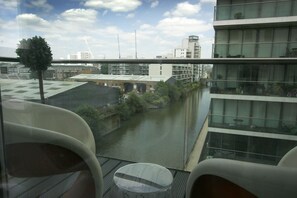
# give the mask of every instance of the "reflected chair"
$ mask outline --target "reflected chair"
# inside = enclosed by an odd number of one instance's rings
[[[102,197],[103,187],[103,181],[101,168],[95,154],[96,147],[92,132],[86,122],[76,114],[70,111],[64,109],[42,104],[24,101],[14,100],[2,101],[4,125],[6,161],[8,174],[15,177],[40,177],[72,172],[81,171],[74,184],[63,196],[66,197]]]
[[[186,196],[187,198],[202,197],[210,197],[214,198],[219,197],[271,197],[281,197],[292,198],[297,196],[297,147],[288,152],[281,160],[277,166],[260,164],[224,159],[207,159],[198,164],[191,173],[187,181]]]

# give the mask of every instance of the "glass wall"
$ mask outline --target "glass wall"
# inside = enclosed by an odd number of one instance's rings
[[[268,164],[272,164],[276,165],[284,154],[297,145],[295,141],[282,140],[278,139],[274,139],[255,137],[250,137],[239,135],[225,134],[210,132],[207,138],[207,143],[204,148],[202,158],[201,160],[207,158],[223,158],[239,160],[260,163]]]
[[[231,94],[246,95],[276,96],[281,97],[297,97],[297,82],[296,75],[297,70],[295,65],[250,65],[252,64],[244,65],[220,65],[216,64],[213,68],[213,80],[211,89],[211,93]]]
[[[229,100],[219,99],[213,99],[211,104],[211,108],[209,124],[210,127],[214,127],[244,130],[262,132],[284,134],[293,135],[297,135],[297,103],[291,103],[267,102],[261,101]]]
[[[297,32],[296,27],[286,27],[282,28],[261,28],[253,29],[219,30],[216,31],[216,37],[214,55],[215,58],[223,58],[227,57],[232,58],[238,58],[243,57],[247,58],[251,57],[255,58],[284,57],[297,57]]]
[[[297,14],[296,9],[296,0],[239,0],[235,2],[232,1],[232,6],[230,0],[224,0],[223,2],[219,1],[216,10],[216,20],[230,20],[245,19],[262,18],[273,17],[294,16]]]

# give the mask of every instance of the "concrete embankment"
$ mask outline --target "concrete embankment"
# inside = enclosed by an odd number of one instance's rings
[[[194,169],[198,162],[202,151],[207,134],[208,128],[208,119],[207,117],[202,128],[199,134],[195,144],[186,164],[184,170],[186,171],[190,171],[190,172]]]

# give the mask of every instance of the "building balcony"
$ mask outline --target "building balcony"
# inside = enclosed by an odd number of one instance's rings
[[[282,120],[264,119],[252,117],[233,116],[221,115],[215,115],[211,114],[209,117],[209,127],[211,127],[229,129],[247,131],[262,132],[266,133],[277,134],[290,135],[297,136],[297,123],[296,121],[288,120]]]
[[[283,0],[281,1],[272,1],[260,2],[256,2],[237,4],[235,3],[231,5],[229,4],[223,5],[219,5],[215,7],[215,21],[226,20],[232,20],[251,19],[266,18],[277,17],[292,16],[296,16],[297,14],[297,5],[296,1],[290,0]]]
[[[215,44],[214,47],[214,58],[265,58],[276,57],[274,58],[281,57],[279,58],[288,57],[297,57],[297,42],[260,42],[262,43],[259,42],[255,43],[238,43]]]
[[[174,110],[173,108],[179,105],[179,101],[168,108],[168,115],[161,110],[158,114],[143,116],[143,114],[139,114],[132,118],[136,123],[129,125],[126,120],[122,127],[126,128],[128,131],[137,128],[138,121],[143,117],[148,116],[158,128],[154,130],[146,123],[128,138],[128,147],[132,147],[132,150],[128,151],[123,150],[115,152],[111,155],[102,155],[103,148],[107,152],[112,152],[115,147],[111,149],[107,149],[102,146],[105,142],[115,137],[109,145],[117,145],[126,135],[122,133],[99,135],[94,133],[95,142],[97,147],[96,157],[101,166],[104,185],[103,194],[104,197],[112,197],[117,188],[113,180],[113,176],[116,170],[125,165],[135,162],[145,161],[145,157],[154,157],[152,161],[147,160],[147,162],[156,163],[167,163],[162,165],[169,169],[173,176],[173,181],[171,189],[173,197],[185,197],[187,181],[190,172],[184,170],[188,163],[192,159],[191,152],[194,157],[200,158],[196,150],[192,153],[194,145],[198,139],[203,122],[208,114],[209,97],[208,90],[196,95],[187,94],[189,98],[180,102],[185,105]],[[100,92],[97,88],[95,83],[75,82],[70,82],[66,80],[61,82],[53,81],[44,81],[44,86],[46,93],[46,103],[55,106],[65,105],[73,110],[80,105],[89,103],[93,104],[100,105],[100,110],[104,110],[108,107],[119,102],[115,97],[108,97],[110,93],[106,87],[100,86]],[[77,177],[79,173],[71,172],[66,174],[53,175],[48,177],[39,177],[27,178],[13,177],[9,175],[7,181],[10,197],[26,196],[31,197],[42,196],[59,197],[72,186],[74,181]],[[297,59],[285,59],[269,59],[263,60],[249,59],[161,59],[111,60],[55,60],[54,62],[61,62],[65,64],[72,62],[91,63],[126,63],[124,64],[145,63],[184,64],[237,64],[256,63],[261,64],[284,63],[297,64]],[[22,80],[14,87],[9,85],[9,79],[1,79],[1,91],[2,101],[11,99],[13,95],[18,97],[18,99],[39,102],[38,98],[38,82],[33,80]],[[262,126],[260,121],[249,121],[250,124],[246,124],[245,121],[236,120],[240,125],[251,128],[255,126],[255,130],[261,128],[261,132],[266,127],[268,132],[269,124],[274,125],[277,121],[271,123],[267,121]],[[291,127],[297,123],[285,121],[277,126],[282,127],[282,131],[286,134],[291,133],[291,137],[296,135]],[[118,120],[113,117],[110,121],[103,120],[102,126],[106,127],[111,123],[118,126]],[[210,126],[224,125],[211,116]],[[4,64],[7,62],[17,62],[18,60],[14,58],[2,58],[0,59]],[[169,130],[166,132],[159,128],[165,122],[169,123]],[[231,120],[228,125],[230,129],[236,129],[235,120]],[[180,123],[175,117],[171,117],[175,111],[180,114]],[[61,125],[67,128],[75,124],[66,122]],[[184,81],[190,82],[189,75],[183,75]],[[135,160],[126,159],[127,156],[132,157],[140,157]],[[144,142],[140,144],[134,138],[138,137]],[[193,105],[198,103],[202,105],[197,108],[192,108]],[[161,156],[169,156],[171,161],[167,160]],[[198,159],[194,158],[194,166],[198,163]],[[52,103],[54,97],[56,97],[57,103]],[[149,133],[139,134],[147,129]],[[176,160],[178,161],[177,165],[171,162]],[[119,93],[113,89],[112,94]],[[202,113],[204,117],[196,117]],[[230,119],[242,119],[237,117],[233,117]],[[273,131],[278,127],[271,127]],[[141,149],[146,149],[142,154]],[[170,138],[176,138],[173,142]],[[6,145],[2,141],[1,146]],[[246,160],[243,156],[240,160]],[[204,100],[203,104],[198,102]],[[155,162],[158,157],[160,161]],[[153,110],[150,112],[155,112],[158,110]],[[177,130],[177,134],[172,132]],[[22,106],[16,107],[22,109]]]
[[[295,82],[280,82],[258,81],[243,81],[221,80],[217,80],[215,81],[211,81],[211,84],[210,93],[219,94],[245,95],[267,96],[286,97],[297,97],[297,83]]]

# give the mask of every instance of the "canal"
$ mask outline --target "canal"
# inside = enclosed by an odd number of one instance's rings
[[[138,114],[129,120],[130,121],[123,122],[121,128],[103,137],[98,141],[96,143],[98,153],[103,156],[114,157],[114,158],[138,162],[148,162],[155,163],[172,168],[183,169],[185,160],[191,151],[208,113],[210,100],[209,95],[209,89],[205,88],[200,90],[194,91],[188,95],[186,99],[182,101],[174,103],[167,107],[162,109],[151,110],[142,114]]]

